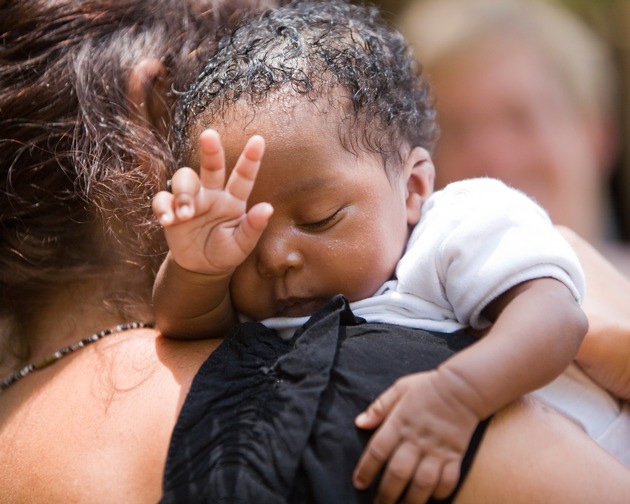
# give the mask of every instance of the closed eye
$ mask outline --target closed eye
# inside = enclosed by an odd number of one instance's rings
[[[314,222],[301,224],[303,225],[300,226],[308,230],[314,231],[318,231],[326,229],[332,225],[333,225],[340,215],[341,209],[339,209],[329,216],[321,220]]]

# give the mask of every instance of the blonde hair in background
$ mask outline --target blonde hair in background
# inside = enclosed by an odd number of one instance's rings
[[[579,18],[569,11],[548,1],[540,0],[411,0],[397,18],[398,26],[412,46],[416,55],[430,74],[433,66],[448,60],[452,56],[490,37],[503,36],[517,37],[539,48],[557,74],[568,96],[580,111],[589,114],[613,115],[617,106],[616,71],[609,48],[605,42]]]

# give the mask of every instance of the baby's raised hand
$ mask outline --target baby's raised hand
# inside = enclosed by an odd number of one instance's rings
[[[401,502],[418,504],[426,502],[432,495],[438,498],[445,498],[453,491],[459,478],[461,461],[479,420],[474,413],[453,396],[445,391],[440,383],[440,377],[436,371],[411,374],[402,378],[380,395],[355,421],[358,427],[364,429],[378,429],[372,437],[358,463],[353,476],[354,485],[360,489],[367,488],[381,470],[385,467],[378,491],[377,502],[381,504]]]
[[[181,168],[174,175],[171,182],[172,192],[162,191],[153,198],[153,210],[164,229],[172,257],[179,266],[188,270],[208,274],[223,274],[231,272],[251,253],[265,228],[273,211],[270,204],[260,203],[247,210],[247,201],[253,188],[261,162],[265,145],[262,137],[254,136],[249,139],[226,182],[225,156],[219,135],[215,130],[206,130],[200,135],[199,148],[200,174],[189,168]]]

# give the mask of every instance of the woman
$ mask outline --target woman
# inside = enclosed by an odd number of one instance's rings
[[[0,26],[3,37],[0,74],[0,127],[3,155],[0,166],[2,184],[0,257],[2,272],[0,294],[3,323],[2,377],[109,327],[114,331],[52,360],[52,365],[10,379],[0,397],[0,502],[156,502],[162,495],[163,475],[173,429],[198,369],[220,344],[214,341],[180,342],[165,339],[145,323],[151,323],[150,293],[154,268],[164,248],[158,225],[150,218],[150,197],[162,187],[174,166],[168,146],[171,104],[177,91],[194,71],[205,37],[230,15],[193,1],[48,2],[35,0],[2,7]],[[456,502],[593,502],[605,495],[607,502],[623,502],[630,490],[628,473],[567,420],[538,404],[524,401],[506,409],[492,421]]]
[[[150,299],[154,266],[161,259],[162,231],[151,219],[150,198],[165,183],[167,167],[172,166],[166,128],[178,81],[192,72],[203,47],[202,41],[242,6],[257,3],[244,1],[218,6],[217,2],[102,0],[91,2],[4,2],[1,9],[2,57],[0,80],[2,167],[0,245],[2,339],[1,378],[21,367],[96,332],[128,321],[151,322]],[[218,344],[180,345],[158,338],[155,330],[144,328],[114,335],[16,383],[1,394],[2,462],[40,460],[31,470],[19,463],[2,476],[0,501],[65,502],[156,502],[161,493],[161,475],[174,419],[194,371]],[[47,411],[45,423],[32,415],[42,406]],[[22,441],[16,431],[30,433]],[[135,400],[139,409],[129,408]]]

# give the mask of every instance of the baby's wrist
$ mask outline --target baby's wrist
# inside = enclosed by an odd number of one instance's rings
[[[203,271],[198,268],[188,268],[177,261],[170,252],[167,259],[170,262],[178,277],[188,283],[199,286],[213,286],[224,283],[229,283],[235,269],[221,272],[215,272]]]
[[[464,410],[475,417],[477,421],[483,420],[493,413],[486,399],[466,377],[461,371],[451,366],[444,364],[438,368],[435,381],[438,391],[445,396],[453,398]]]

